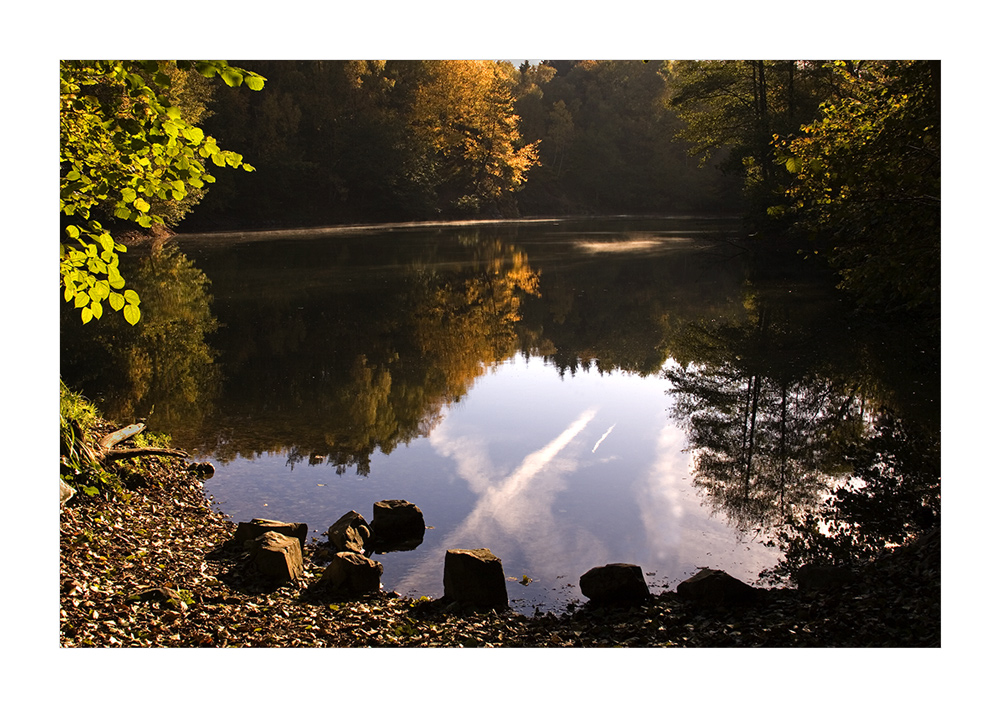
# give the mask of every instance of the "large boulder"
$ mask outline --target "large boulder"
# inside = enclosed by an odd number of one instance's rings
[[[289,523],[275,520],[258,518],[252,519],[249,523],[245,522],[239,523],[233,540],[238,546],[243,547],[247,541],[256,539],[268,532],[274,532],[298,539],[300,546],[300,551],[304,550],[308,529],[307,523]]]
[[[424,536],[425,528],[424,516],[420,508],[411,502],[403,500],[383,500],[373,504],[373,516],[370,526],[372,534],[372,545],[380,552],[413,549],[421,544]]]
[[[371,537],[372,532],[367,522],[361,514],[352,510],[344,515],[329,527],[327,534],[329,542],[340,552],[353,552],[359,554],[365,554],[365,543]]]
[[[624,563],[615,563],[593,568],[580,577],[580,591],[594,603],[639,603],[649,598],[650,592],[645,582],[641,568],[637,565]]]
[[[488,548],[478,549],[453,549],[446,552],[444,568],[444,600],[481,607],[508,607],[508,599],[505,578],[501,561]]]
[[[278,532],[268,531],[251,541],[251,547],[249,557],[249,565],[265,582],[281,584],[300,580],[303,576],[303,562],[300,543],[298,539]]]
[[[360,554],[352,552],[340,552],[335,555],[317,583],[319,589],[329,594],[350,598],[354,598],[377,592],[381,589],[382,564]]]
[[[679,584],[676,591],[679,597],[705,604],[718,605],[727,605],[747,603],[756,599],[760,592],[767,591],[752,587],[720,570],[706,568]]]

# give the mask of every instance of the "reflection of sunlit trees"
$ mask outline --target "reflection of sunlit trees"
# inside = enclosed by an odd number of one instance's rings
[[[514,324],[520,320],[521,294],[538,294],[538,273],[531,268],[523,252],[497,239],[469,240],[473,253],[472,273],[439,274],[428,283],[414,317],[416,342],[422,356],[448,364],[434,367],[432,374],[443,378],[437,384],[443,386],[449,399],[456,399],[464,395],[468,386],[491,365],[505,360],[515,353],[517,343]]]
[[[457,239],[438,242],[439,252],[428,261],[418,261],[395,269],[389,287],[370,279],[362,288],[327,289],[324,283],[319,297],[290,290],[266,298],[268,302],[245,302],[221,308],[226,326],[219,332],[233,340],[226,348],[233,365],[227,371],[227,412],[217,427],[226,430],[221,440],[205,440],[201,449],[221,460],[271,453],[287,455],[288,466],[328,464],[340,474],[353,467],[359,474],[368,474],[375,450],[385,453],[429,433],[441,418],[444,407],[462,398],[480,375],[517,352],[516,324],[519,320],[522,298],[537,292],[538,276],[521,250],[471,230]],[[369,258],[368,243],[364,254],[340,254],[345,258]],[[353,272],[363,272],[366,263],[354,261]]]
[[[181,419],[186,423],[195,422],[210,410],[218,389],[218,373],[212,351],[206,343],[206,336],[217,329],[217,322],[210,310],[209,278],[172,244],[153,247],[150,253],[141,259],[131,278],[143,292],[144,317],[133,328],[112,320],[104,327],[95,327],[94,339],[69,342],[69,346],[96,347],[105,352],[107,364],[103,366],[98,387],[105,390],[107,415],[115,420],[135,419],[154,412],[156,424],[166,428],[175,427]]]

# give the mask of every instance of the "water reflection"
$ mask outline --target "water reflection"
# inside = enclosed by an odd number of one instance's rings
[[[844,445],[863,437],[868,429],[860,382],[830,368],[833,340],[795,320],[790,310],[773,310],[751,300],[739,321],[692,322],[680,338],[680,348],[692,360],[688,366],[673,366],[667,373],[675,398],[672,414],[686,430],[691,448],[695,451],[694,484],[704,491],[711,503],[741,529],[766,528],[783,520],[792,508],[811,508],[830,482],[852,472],[844,457]],[[825,358],[814,358],[821,348],[827,350]]]
[[[764,280],[740,251],[726,247],[715,222],[662,223],[544,224],[505,224],[251,239],[184,238],[130,261],[146,309],[134,331],[109,318],[95,326],[64,325],[63,376],[123,421],[149,416],[149,426],[170,432],[176,443],[222,466],[209,488],[235,518],[288,517],[322,530],[349,509],[364,512],[382,498],[406,498],[420,505],[433,528],[419,549],[386,559],[385,586],[431,596],[440,592],[440,560],[447,546],[492,547],[510,575],[536,579],[529,587],[511,586],[510,595],[546,605],[545,592],[576,581],[590,567],[608,562],[636,562],[672,584],[704,565],[718,566],[750,582],[780,554],[753,541],[771,536],[802,556],[814,552],[802,523],[824,517],[833,491],[853,474],[891,467],[907,448],[884,413],[903,390],[900,368],[878,359],[893,347],[873,346],[824,285],[798,271]],[[933,478],[934,449],[923,449],[931,471],[900,522],[914,528]],[[870,472],[869,496],[887,504],[889,477]],[[859,525],[843,504],[837,507],[846,527]],[[907,429],[905,440],[931,438]]]
[[[131,287],[142,293],[143,316],[135,326],[128,325],[120,316],[106,316],[85,327],[64,318],[62,326],[62,377],[76,385],[100,392],[93,397],[100,399],[104,413],[116,420],[135,420],[155,413],[156,424],[163,430],[199,424],[212,412],[220,389],[220,373],[214,352],[205,339],[219,327],[211,311],[210,281],[177,246],[157,244],[127,271]]]

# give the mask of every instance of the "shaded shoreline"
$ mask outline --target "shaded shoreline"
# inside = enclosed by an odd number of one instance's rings
[[[407,598],[390,591],[357,601],[330,600],[300,586],[265,590],[240,573],[240,551],[227,544],[237,527],[206,500],[201,482],[180,460],[150,459],[126,501],[77,496],[62,508],[60,522],[60,646],[67,647],[97,646],[271,647],[478,646],[507,647],[685,647],[839,646],[940,647],[940,533],[876,560],[850,584],[829,592],[769,589],[750,607],[705,607],[682,600],[673,592],[663,592],[632,608],[584,607],[558,615],[549,613],[526,617],[511,611],[474,612],[434,601]],[[180,601],[144,601],[138,597],[149,588],[169,588]],[[306,545],[307,583],[323,572],[313,557],[316,545]]]

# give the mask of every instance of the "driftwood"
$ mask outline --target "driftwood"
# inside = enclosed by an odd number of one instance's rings
[[[98,448],[95,452],[100,461],[112,461],[150,455],[167,456],[182,458],[188,457],[187,453],[181,450],[156,447],[144,447],[128,449],[111,449],[114,445],[126,440],[145,429],[145,425],[141,423],[136,423],[109,434],[99,441]]]
[[[180,450],[158,447],[142,447],[127,449],[113,449],[114,445],[119,444],[145,429],[145,425],[141,423],[131,425],[104,436],[94,448],[84,442],[84,436],[76,421],[73,421],[74,433],[74,450],[81,459],[85,459],[100,464],[142,456],[168,456],[180,458],[188,458],[188,453]]]

